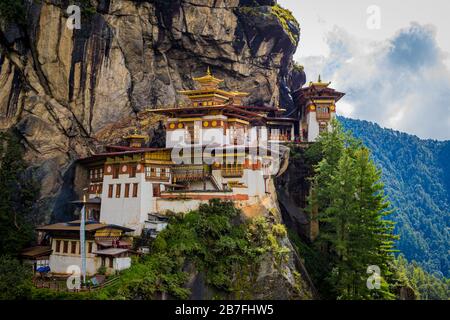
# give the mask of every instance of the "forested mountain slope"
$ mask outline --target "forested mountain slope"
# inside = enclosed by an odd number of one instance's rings
[[[426,270],[430,272],[436,272],[447,277],[450,275],[450,261],[449,257],[450,239],[449,227],[450,203],[450,141],[422,140],[415,136],[389,129],[385,129],[371,122],[356,120],[340,117],[339,119],[347,130],[351,130],[356,137],[361,139],[372,152],[372,156],[377,164],[383,171],[383,177],[386,192],[392,203],[396,208],[396,212],[390,217],[397,223],[395,232],[401,236],[397,248],[405,255],[408,260],[415,260]]]

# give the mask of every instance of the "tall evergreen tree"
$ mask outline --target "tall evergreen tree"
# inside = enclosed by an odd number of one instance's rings
[[[389,203],[386,199],[383,192],[383,186],[380,181],[380,174],[370,157],[370,152],[348,134],[343,133],[339,123],[335,121],[331,132],[322,134],[318,141],[323,153],[323,158],[315,167],[316,174],[312,182],[313,190],[310,202],[318,208],[319,213],[318,217],[321,228],[319,242],[326,251],[329,273],[327,280],[331,294],[337,299],[393,298],[386,281],[390,276],[389,266],[393,257],[392,252],[394,236],[392,223],[384,218],[391,213]],[[379,266],[383,282],[379,290],[368,290],[366,283],[368,277],[367,268],[373,265]]]
[[[31,242],[33,238],[33,228],[29,220],[36,203],[38,192],[37,183],[30,177],[25,174],[26,165],[23,159],[23,152],[22,147],[16,137],[9,133],[0,133],[0,234],[0,254],[17,255],[19,251]]]

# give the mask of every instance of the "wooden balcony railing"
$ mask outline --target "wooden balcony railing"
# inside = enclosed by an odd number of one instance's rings
[[[291,135],[285,134],[287,135],[270,135],[269,140],[280,141],[291,141]]]
[[[207,171],[200,169],[187,169],[185,170],[174,170],[172,174],[174,181],[197,181],[202,180],[208,177],[209,177],[210,173]]]
[[[316,114],[316,118],[319,120],[330,120],[330,113],[318,112]]]
[[[160,180],[167,181],[169,179],[169,175],[162,173],[159,176],[155,173],[151,173],[153,174],[146,174],[146,180]]]
[[[229,168],[227,169],[222,169],[221,172],[222,176],[227,178],[232,177],[242,177],[244,172],[243,173],[243,169],[235,168]]]

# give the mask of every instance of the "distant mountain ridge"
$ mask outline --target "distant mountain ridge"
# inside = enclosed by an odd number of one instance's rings
[[[396,223],[396,233],[400,235],[397,247],[410,261],[415,260],[427,271],[450,277],[450,260],[449,255],[450,241],[449,222],[450,210],[450,141],[422,140],[415,136],[389,129],[385,129],[371,122],[338,117],[345,129],[352,131],[354,136],[362,140],[365,145],[371,149],[374,160],[383,171],[383,180],[385,184],[385,190],[396,210],[391,217]]]

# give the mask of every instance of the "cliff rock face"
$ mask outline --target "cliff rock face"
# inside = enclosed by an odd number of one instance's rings
[[[143,110],[160,106],[171,106],[185,102],[177,91],[194,87],[192,77],[204,74],[209,65],[214,75],[225,80],[224,89],[250,92],[247,104],[280,104],[289,110],[292,106],[291,92],[304,84],[304,73],[293,67],[292,57],[298,43],[300,30],[298,24],[288,12],[269,0],[156,0],[150,1],[100,0],[79,0],[82,12],[81,29],[70,30],[66,25],[68,15],[66,9],[70,3],[66,0],[30,0],[26,2],[26,23],[1,22],[0,33],[0,130],[13,130],[22,137],[26,148],[26,157],[41,184],[41,207],[44,222],[61,219],[66,214],[64,204],[77,196],[73,190],[74,178],[74,160],[92,153],[102,144],[113,141],[120,136],[118,129],[125,130],[136,125],[141,119]],[[152,136],[159,133],[153,129],[157,122],[147,119],[145,127]]]
[[[280,210],[282,214],[284,224],[289,228],[297,233],[305,241],[311,241],[317,234],[316,225],[311,222],[307,207],[307,199],[309,195],[310,187],[309,178],[313,176],[313,171],[312,164],[306,158],[305,153],[305,149],[299,146],[295,147],[293,145],[290,149],[290,155],[286,170],[276,177],[275,182],[276,193],[280,204]]]

